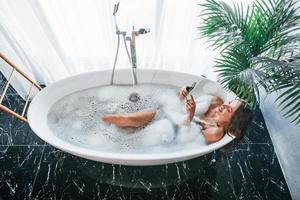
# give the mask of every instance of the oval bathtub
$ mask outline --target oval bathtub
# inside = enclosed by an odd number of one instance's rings
[[[28,118],[29,124],[33,131],[43,140],[57,148],[77,156],[97,161],[114,164],[142,166],[151,165],[157,165],[171,163],[191,159],[211,152],[222,147],[234,139],[226,135],[218,142],[208,145],[199,145],[199,148],[178,150],[178,151],[167,153],[125,153],[107,152],[80,147],[70,143],[56,136],[49,127],[47,121],[47,116],[52,105],[65,96],[75,92],[89,88],[104,86],[109,85],[110,81],[111,70],[81,74],[61,80],[45,88],[35,96],[30,105],[28,111]],[[137,73],[138,82],[142,84],[165,84],[180,87],[190,84],[193,82],[201,82],[202,92],[210,93],[219,96],[225,100],[228,98],[223,88],[217,83],[202,77],[183,73],[159,70],[153,70],[139,69]],[[117,85],[127,85],[132,83],[131,69],[123,69],[121,70],[116,70],[115,74],[114,83]]]

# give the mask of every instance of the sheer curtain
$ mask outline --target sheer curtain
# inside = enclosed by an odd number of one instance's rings
[[[3,53],[39,83],[47,85],[66,77],[85,72],[112,68],[116,47],[116,38],[112,10],[115,2],[110,0],[35,0],[22,1],[14,0],[0,0],[0,51]],[[204,40],[200,39],[197,27],[201,22],[198,16],[200,12],[199,1],[191,0],[121,0],[117,18],[120,29],[130,32],[134,25],[135,29],[144,28],[150,28],[150,33],[137,37],[137,50],[138,68],[154,68],[187,72],[214,78],[212,71],[213,59],[218,53],[210,50]],[[16,77],[11,83],[23,97],[28,87],[21,78]],[[130,67],[124,48],[121,43],[117,68]],[[2,64],[1,71],[6,75],[8,71]]]

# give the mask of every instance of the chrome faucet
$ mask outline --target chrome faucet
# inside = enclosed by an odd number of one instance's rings
[[[117,61],[120,43],[120,35],[122,35],[124,44],[127,54],[130,64],[132,68],[133,84],[134,85],[136,85],[138,83],[137,76],[137,66],[136,47],[136,36],[150,32],[150,29],[148,29],[142,28],[137,31],[134,30],[134,25],[130,36],[125,36],[127,35],[126,31],[120,31],[118,25],[117,26],[116,14],[119,8],[119,6],[120,2],[116,4],[115,3],[113,13],[115,22],[116,32],[118,40],[116,53],[114,63],[111,77],[110,84],[113,85],[114,75],[114,73]],[[126,41],[129,41],[130,43],[130,54],[129,52]]]
[[[141,34],[145,34],[151,31],[148,29],[142,28],[137,31],[134,30],[134,25],[132,29],[131,37],[126,37],[126,40],[129,41],[130,41],[130,54],[131,54],[130,58],[132,68],[133,78],[133,84],[136,85],[137,83],[137,77],[136,73],[137,69],[137,65],[136,48],[136,43],[135,38]]]

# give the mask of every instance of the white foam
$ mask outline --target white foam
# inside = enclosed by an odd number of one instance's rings
[[[176,133],[174,124],[180,124],[186,116],[185,105],[178,100],[178,94],[179,88],[162,85],[139,85],[134,88],[127,86],[108,86],[97,88],[92,88],[68,95],[54,104],[48,115],[48,122],[49,126],[55,133],[59,137],[71,143],[85,147],[103,151],[140,152],[146,153],[161,152],[171,152],[176,149],[193,148],[197,145],[205,145],[199,126],[192,123],[190,126],[182,127]],[[130,128],[120,128],[113,125],[107,124],[100,120],[102,115],[114,113],[123,113],[134,112],[152,108],[156,108],[158,112],[154,120],[145,127],[136,129]],[[129,101],[129,95],[134,92],[140,95],[140,100],[136,102]]]
[[[77,121],[72,124],[72,128],[79,130],[83,129],[82,128],[82,122],[81,121]]]
[[[104,137],[103,138],[101,134],[90,134],[87,138],[86,136],[87,140],[87,142],[90,146],[91,144],[91,147],[96,148],[94,147],[99,148],[100,145],[103,149],[103,146],[106,146],[106,142],[105,144],[106,141]]]
[[[202,144],[203,144],[204,140],[203,139],[202,141],[203,137],[201,137],[201,132],[202,130],[200,126],[194,123],[192,123],[187,126],[183,126],[179,129],[178,134],[176,138],[176,141],[179,143],[185,143],[192,142],[196,141]]]
[[[146,146],[150,146],[166,144],[172,142],[175,136],[174,128],[169,120],[165,119],[161,119],[151,124],[141,131],[142,136],[143,134],[143,138],[142,140],[144,145]]]

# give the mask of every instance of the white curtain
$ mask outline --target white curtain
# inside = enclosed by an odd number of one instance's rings
[[[115,1],[107,0],[30,0],[26,1],[14,0],[0,0],[0,50],[23,70],[39,83],[48,85],[63,78],[77,74],[96,70],[111,69],[116,51],[116,40],[115,29],[112,12]],[[134,24],[135,29],[144,28],[150,28],[150,33],[137,37],[137,50],[138,68],[155,68],[186,72],[216,78],[212,72],[213,59],[218,53],[206,48],[209,46],[200,37],[197,28],[201,22],[199,16],[200,10],[199,1],[191,0],[121,0],[117,18],[120,29],[130,32]],[[22,97],[28,90],[28,84],[19,77],[15,77],[12,83]],[[124,48],[121,43],[117,68],[130,67]],[[1,62],[1,71],[7,75],[9,69]]]

